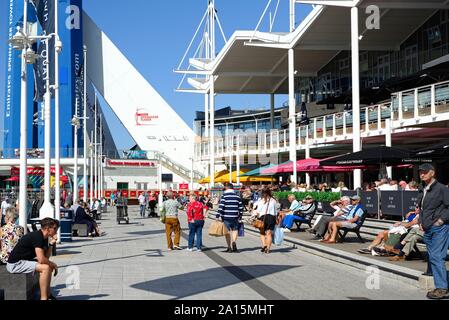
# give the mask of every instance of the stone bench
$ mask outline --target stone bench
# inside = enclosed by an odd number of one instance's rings
[[[6,265],[0,265],[0,300],[31,300],[34,298],[35,294],[39,288],[39,277],[37,273],[34,274],[34,276],[31,274],[10,274],[6,269]]]
[[[75,236],[82,237],[86,237],[88,236],[88,232],[87,225],[85,224],[73,224],[72,229],[74,237]]]

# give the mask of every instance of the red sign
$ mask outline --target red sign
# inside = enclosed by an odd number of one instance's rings
[[[143,167],[152,168],[156,167],[156,164],[154,162],[148,161],[124,161],[108,160],[107,163],[108,166],[112,166],[131,167]]]
[[[28,167],[27,170],[27,175],[38,176],[44,176],[45,174],[45,169],[41,167]],[[11,176],[20,176],[20,168],[16,167],[12,167],[11,170]],[[51,174],[52,175],[54,175],[56,172],[55,166],[50,168]],[[60,175],[64,174],[63,173],[63,171],[61,167],[60,169]]]
[[[157,115],[151,115],[147,110],[142,108],[138,108],[135,115],[136,123],[137,126],[146,126],[151,125],[153,121],[159,119],[159,116]]]
[[[83,198],[84,196],[84,190],[82,189],[80,190],[79,191],[79,198]]]
[[[180,184],[179,187],[180,190],[189,190],[189,184]]]
[[[127,191],[123,191],[121,192],[123,197],[126,198],[130,197],[129,196],[129,192]]]
[[[111,191],[105,191],[105,196],[106,198],[110,198],[112,193]]]
[[[137,198],[137,191],[130,191],[130,198]]]

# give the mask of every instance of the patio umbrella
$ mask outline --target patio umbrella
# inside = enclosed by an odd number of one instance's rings
[[[365,149],[359,152],[354,153],[350,153],[340,156],[324,160],[319,163],[323,166],[365,166],[374,166],[378,165],[395,166],[408,164],[432,162],[430,159],[420,158],[415,158],[414,153],[403,149],[383,146],[373,148]]]
[[[277,165],[270,164],[270,165],[258,168],[254,170],[248,172],[240,176],[241,177],[248,177],[263,176],[262,171],[268,169],[272,168],[273,167]]]
[[[13,177],[12,177],[8,179],[4,180],[7,182],[16,182],[20,181],[20,178],[15,176]]]
[[[416,155],[414,156],[420,158],[422,157],[436,159],[443,158],[447,158],[449,155],[449,141],[442,143],[426,148],[417,151]]]
[[[214,179],[216,183],[217,179],[223,175],[227,174],[229,172],[226,170],[222,170],[224,171],[216,172],[214,178]],[[211,179],[210,177],[207,177],[203,179],[198,183],[201,184],[206,184],[210,183]]]
[[[348,166],[350,167],[344,166],[321,166],[320,163],[322,160],[318,159],[311,158],[297,161],[297,172],[315,173],[326,172],[349,172],[356,169],[365,169],[367,166]],[[293,166],[292,162],[288,162],[276,167],[270,169],[264,170],[263,169],[261,173],[264,175],[282,173],[293,173]]]

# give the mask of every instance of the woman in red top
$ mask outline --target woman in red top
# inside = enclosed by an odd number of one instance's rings
[[[195,195],[190,195],[190,201],[187,210],[187,215],[189,226],[189,236],[188,251],[202,251],[202,232],[205,222],[205,214],[208,208],[202,203],[198,201]],[[196,250],[192,247],[194,247],[195,234],[196,236]]]

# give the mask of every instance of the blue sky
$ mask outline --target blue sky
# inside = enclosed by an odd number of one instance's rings
[[[189,126],[193,125],[195,111],[204,110],[204,96],[195,94],[175,93],[181,77],[173,72],[177,67],[194,34],[206,9],[208,0],[174,0],[170,1],[140,0],[117,1],[105,0],[84,0],[84,9],[166,101],[173,107]],[[216,8],[225,34],[228,39],[235,30],[254,30],[268,1],[262,0],[216,0]],[[236,108],[256,108],[269,107],[269,95],[218,95],[217,100],[217,108],[229,106]],[[5,10],[0,10],[0,43],[5,45],[0,45],[0,89],[4,92],[4,67],[6,51],[6,33],[4,28],[6,16]],[[277,19],[273,31],[288,31],[289,19],[288,1],[281,0]],[[119,122],[108,115],[109,123],[117,134],[114,138],[119,148],[129,147],[129,138],[125,131],[119,128]],[[310,11],[309,6],[297,6],[297,23]],[[262,30],[268,31],[268,16],[262,23]],[[281,97],[275,102],[278,107],[287,99]],[[5,8],[7,0],[0,0],[0,8]],[[0,106],[4,103],[4,94],[0,94]],[[276,1],[274,0],[271,11],[274,12]],[[221,50],[221,41],[217,46]]]

